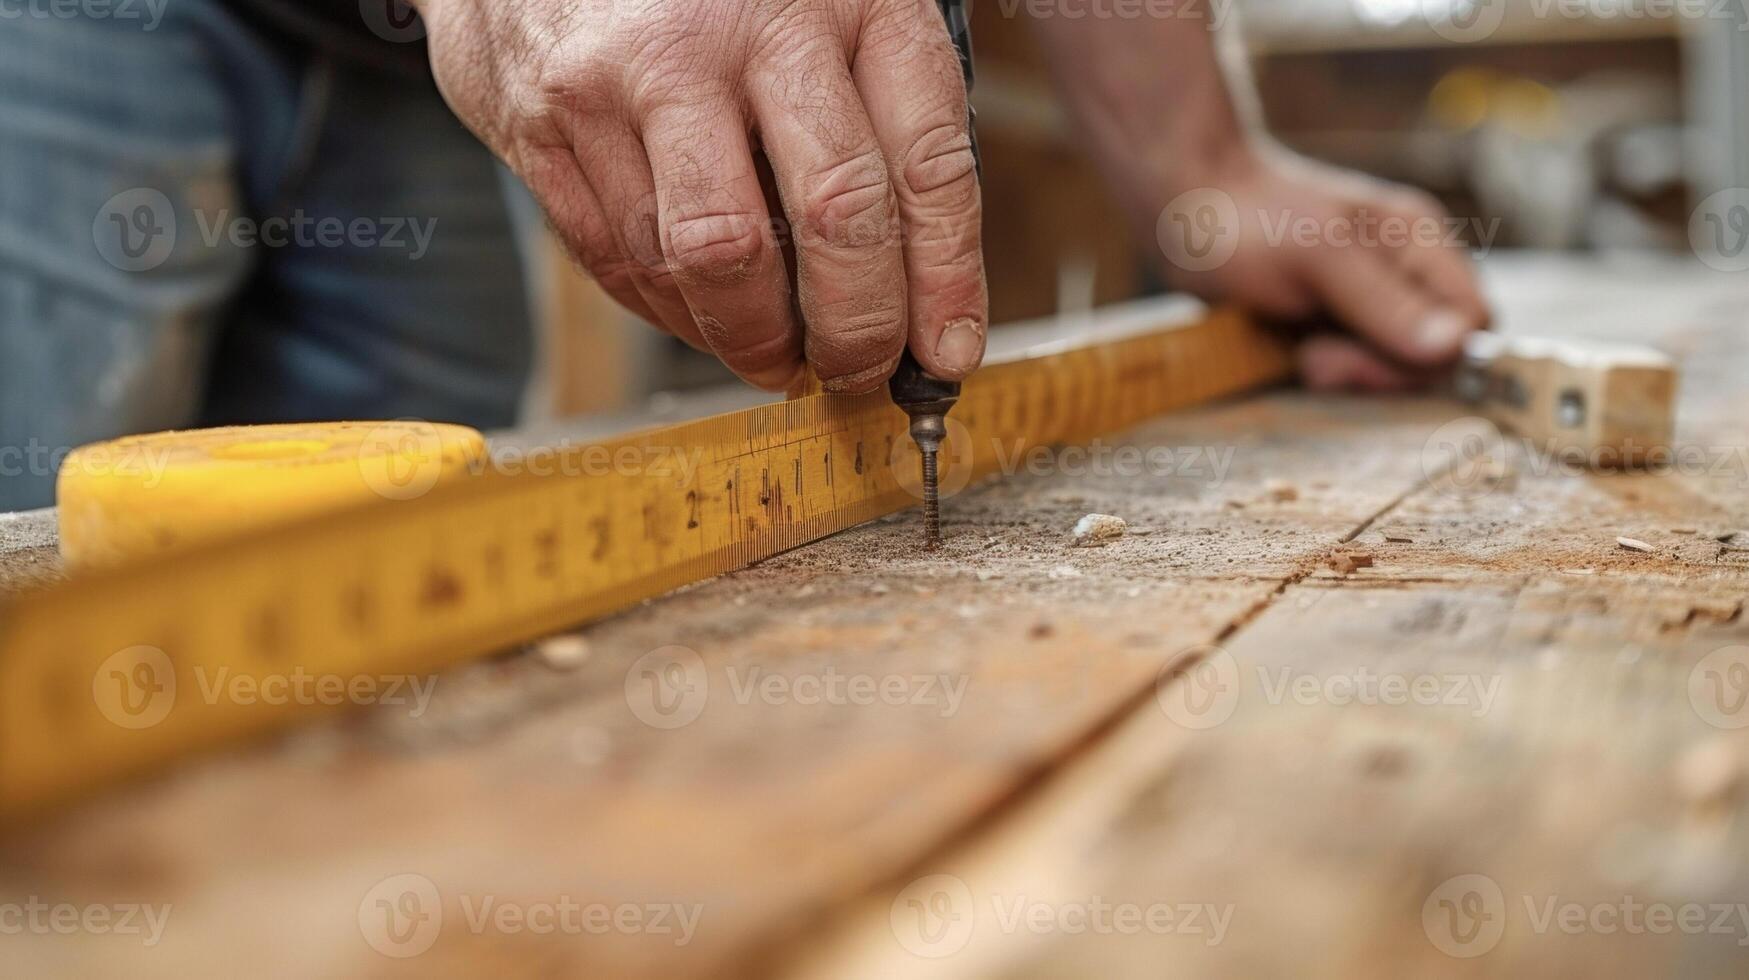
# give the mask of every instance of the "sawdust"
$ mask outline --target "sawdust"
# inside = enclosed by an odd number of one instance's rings
[[[17,513],[0,513],[0,596],[25,592],[51,585],[66,578],[59,555],[56,519],[52,509]]]
[[[1317,561],[1366,514],[1340,493],[1314,506],[1234,508],[1230,502],[1262,500],[1265,486],[1285,469],[1303,475],[1298,486],[1334,485],[1336,476],[1377,469],[1377,439],[1355,440],[1342,418],[1353,415],[1352,426],[1378,423],[1368,408],[1330,399],[1296,413],[1309,432],[1290,437],[1267,423],[1268,411],[1248,403],[1225,406],[1216,412],[1168,416],[1111,440],[1137,446],[1207,446],[1204,463],[1219,454],[1224,466],[1131,474],[1087,472],[1028,472],[976,482],[943,502],[943,547],[933,553],[920,547],[922,532],[918,510],[909,510],[767,560],[712,586],[712,595],[743,597],[752,611],[778,616],[797,606],[828,608],[852,598],[868,603],[870,616],[937,615],[965,619],[961,606],[977,607],[992,617],[1025,617],[1016,627],[1023,634],[1037,608],[1064,608],[1089,617],[1108,617],[1126,602],[1185,587],[1277,581],[1305,574],[1307,560]],[[1129,531],[1100,548],[1065,547],[1065,530],[1090,514],[1122,515]],[[897,597],[914,596],[919,586],[939,594],[939,601],[898,603]],[[791,600],[804,582],[815,590],[805,605]]]

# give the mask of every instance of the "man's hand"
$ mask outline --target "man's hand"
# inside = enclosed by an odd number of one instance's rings
[[[422,0],[437,80],[452,108],[532,188],[564,242],[609,294],[649,321],[717,357],[744,379],[767,390],[783,390],[800,376],[805,356],[829,391],[865,391],[891,375],[907,342],[927,372],[958,381],[980,364],[988,311],[980,242],[980,209],[961,70],[934,1],[918,0]]]
[[[1434,199],[1421,192],[1287,157],[1267,161],[1246,153],[1231,167],[1199,175],[1206,185],[1181,191],[1162,208],[1156,230],[1168,280],[1209,299],[1229,300],[1277,319],[1302,321],[1326,312],[1355,336],[1329,332],[1311,336],[1298,353],[1303,377],[1314,388],[1355,388],[1386,391],[1410,388],[1432,369],[1451,364],[1460,354],[1466,335],[1485,326],[1489,318],[1470,261],[1452,220]]]
[[[1458,358],[1466,334],[1486,327],[1489,317],[1464,248],[1451,240],[1449,222],[1436,202],[1424,194],[1299,160],[1270,146],[1244,110],[1252,105],[1237,44],[1223,48],[1208,4],[1177,4],[1161,16],[1136,18],[1042,17],[1037,26],[1072,114],[1116,195],[1144,234],[1160,243],[1168,280],[1208,298],[1232,300],[1268,315],[1292,319],[1328,314],[1349,332],[1315,336],[1301,345],[1302,374],[1312,386],[1395,390],[1411,385]]]

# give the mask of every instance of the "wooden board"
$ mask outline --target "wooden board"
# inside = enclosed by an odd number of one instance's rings
[[[802,975],[1160,976],[1379,976],[1741,977],[1749,960],[1743,788],[1749,762],[1749,719],[1729,670],[1749,656],[1749,556],[1716,539],[1749,527],[1743,399],[1692,358],[1683,443],[1708,450],[1702,471],[1615,476],[1543,471],[1545,463],[1516,452],[1500,479],[1465,487],[1432,480],[1355,531],[1370,567],[1314,570],[1287,585],[1244,627],[1156,691],[1111,738],[984,832],[942,851],[878,893],[805,959]],[[1714,306],[1700,289],[1662,340],[1741,365],[1740,313]],[[1672,297],[1638,279],[1643,295],[1624,308],[1619,287],[1586,302],[1569,272],[1568,314],[1538,324],[1599,328]],[[924,908],[961,916],[936,945],[894,943],[896,909],[922,897]],[[1075,914],[1105,908],[1113,930],[1068,933]],[[1656,543],[1655,555],[1621,550],[1618,533]],[[1124,932],[1118,909],[1161,918]],[[1528,288],[1516,293],[1524,313],[1537,302]]]
[[[867,526],[652,604],[590,630],[582,662],[561,672],[526,654],[438,678],[425,711],[390,704],[141,786],[0,843],[0,902],[168,903],[162,941],[93,933],[7,937],[7,957],[23,975],[265,976],[690,975],[1497,975],[1740,975],[1746,959],[1732,938],[1511,933],[1484,957],[1456,960],[1433,947],[1420,915],[1427,896],[1454,874],[1487,874],[1509,895],[1722,902],[1742,893],[1744,820],[1734,782],[1743,742],[1699,717],[1681,683],[1710,650],[1743,642],[1744,556],[1705,542],[1749,521],[1743,482],[1712,477],[1540,475],[1522,458],[1482,495],[1430,486],[1422,449],[1457,408],[1430,400],[1391,404],[1286,394],[1167,419],[1107,442],[1107,450],[1176,451],[1139,475],[1091,472],[1089,458],[1065,457],[966,492],[947,506],[948,550],[935,557],[914,550],[915,516]],[[1544,290],[1597,303],[1536,324],[1658,340],[1690,363],[1684,438],[1744,446],[1743,406],[1723,381],[1749,364],[1738,333],[1745,291],[1722,278],[1534,268],[1499,285],[1514,311],[1537,317]],[[919,956],[902,914],[912,881],[940,872],[1052,922],[1096,903],[1233,907],[1218,945],[1191,931],[1110,936],[995,924],[946,957]],[[1215,643],[1244,678],[1285,670],[1321,682],[1375,667],[1406,675],[1475,674],[1500,680],[1488,710],[1245,698],[1220,725],[1191,730],[1163,711]],[[1069,526],[1091,512],[1121,514],[1138,532],[1103,550],[1067,547]],[[534,931],[567,903],[623,916],[605,931]],[[1618,552],[1618,533],[1666,548],[1652,557]],[[1623,308],[1636,289],[1664,332]]]

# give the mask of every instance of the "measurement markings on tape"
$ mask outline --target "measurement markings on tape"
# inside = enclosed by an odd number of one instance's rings
[[[599,617],[917,503],[903,481],[914,461],[902,415],[881,392],[855,397],[811,396],[561,451],[629,462],[604,469],[558,465],[555,474],[484,472],[407,500],[384,500],[75,579],[0,607],[0,815],[36,810],[192,751],[272,729],[308,709],[302,704],[237,703],[203,696],[199,678],[282,676],[288,672],[351,678],[426,673]],[[1237,314],[1216,312],[1193,323],[1098,345],[991,365],[966,383],[942,479],[950,487],[990,472],[1031,447],[1082,442],[1176,408],[1278,381],[1289,372],[1289,359],[1274,339]]]

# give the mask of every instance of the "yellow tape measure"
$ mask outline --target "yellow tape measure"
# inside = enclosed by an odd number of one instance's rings
[[[915,467],[902,413],[876,393],[856,397],[812,396],[563,450],[540,467],[488,468],[466,479],[427,482],[399,473],[372,502],[170,552],[155,559],[91,573],[0,607],[0,815],[36,810],[192,751],[272,729],[355,682],[429,672],[599,617],[913,504]],[[1219,313],[1126,339],[988,366],[968,382],[954,415],[943,484],[960,485],[1033,447],[1088,440],[1173,409],[1280,380],[1289,370],[1288,357],[1272,337],[1235,313]],[[296,675],[309,697],[214,697],[215,689],[266,691]]]
[[[450,480],[464,479],[488,466],[487,445],[480,433],[467,427],[408,421],[404,422],[293,424],[222,428],[135,436],[80,448],[64,461],[57,480],[57,511],[60,555],[67,570],[77,572],[157,558],[194,545],[254,531],[297,518],[382,499],[410,499]]]

